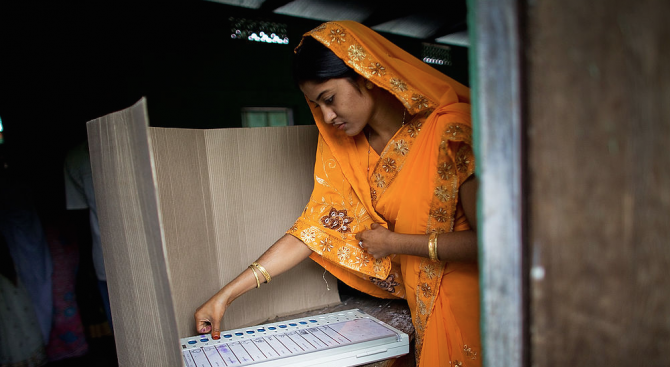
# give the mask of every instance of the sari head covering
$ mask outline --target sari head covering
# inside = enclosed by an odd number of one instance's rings
[[[372,223],[378,223],[399,233],[415,234],[440,233],[470,229],[458,201],[458,191],[461,184],[474,173],[469,96],[468,88],[432,68],[365,26],[351,21],[327,22],[305,34],[323,44],[357,73],[392,94],[404,105],[410,117],[389,141],[380,155],[372,157],[366,137],[362,134],[351,137],[325,123],[320,110],[310,104],[319,132],[313,193],[301,216],[288,231],[315,252],[310,257],[349,285],[374,296],[389,298],[407,298],[415,328],[417,362],[421,359],[422,365],[462,364],[466,359],[479,362],[476,351],[479,345],[478,322],[478,296],[476,264],[451,264],[408,255],[396,255],[375,259],[359,246],[354,234],[369,228]],[[464,270],[469,293],[465,305],[455,305],[439,297],[448,273],[459,274]],[[453,323],[453,314],[441,315],[442,308],[476,309],[474,325],[469,319],[467,328],[476,330],[463,333],[463,327],[451,325],[428,328],[429,316],[440,319],[432,324]],[[430,335],[430,349],[445,348],[443,352],[435,350],[424,353],[422,349],[425,335]],[[438,304],[437,317],[431,316]]]

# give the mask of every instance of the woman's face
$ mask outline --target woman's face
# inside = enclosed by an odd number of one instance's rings
[[[310,81],[305,82],[300,85],[301,90],[309,100],[313,103],[322,114],[324,123],[331,125],[335,128],[343,131],[349,136],[354,136],[359,134],[371,119],[374,111],[374,100],[369,92],[364,86],[364,79],[360,78],[355,82],[349,79],[343,78],[338,78],[319,83]]]

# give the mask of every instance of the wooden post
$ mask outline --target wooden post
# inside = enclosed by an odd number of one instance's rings
[[[522,147],[523,143],[521,73],[521,50],[518,3],[514,0],[471,0],[468,4],[472,44],[470,53],[471,61],[472,89],[477,165],[477,175],[480,179],[479,202],[479,222],[481,287],[482,339],[484,365],[490,367],[510,367],[523,366],[526,352],[525,295],[524,283],[523,214],[522,179],[523,166]]]

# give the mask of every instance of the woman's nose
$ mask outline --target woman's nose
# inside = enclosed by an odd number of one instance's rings
[[[336,117],[336,116],[335,112],[331,109],[322,107],[322,110],[324,121],[325,122],[329,124],[332,124],[334,121]]]

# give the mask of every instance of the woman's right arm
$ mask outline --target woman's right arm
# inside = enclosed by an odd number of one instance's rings
[[[220,331],[220,322],[227,307],[239,296],[256,287],[256,279],[251,269],[248,268],[226,285],[205,303],[197,309],[194,316],[198,333],[212,333],[212,339],[218,339]],[[291,235],[286,234],[276,242],[256,261],[268,271],[272,278],[292,268],[308,257],[313,252],[302,241]],[[260,282],[266,280],[261,273],[257,272]]]

